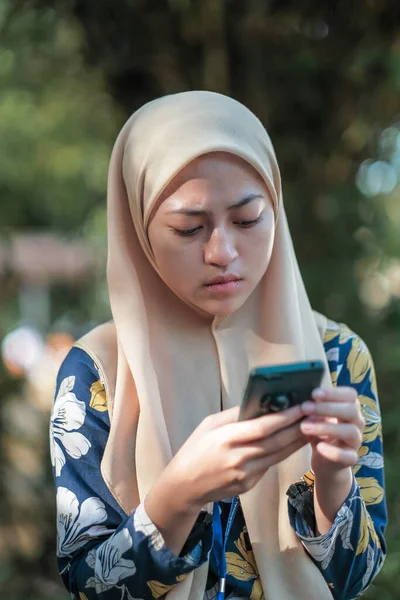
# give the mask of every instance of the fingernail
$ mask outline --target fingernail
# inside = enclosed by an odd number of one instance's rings
[[[307,401],[302,404],[302,409],[307,412],[314,412],[316,408],[315,403],[310,401]]]
[[[308,432],[312,430],[313,428],[313,424],[307,421],[302,421],[300,425],[301,430],[304,432]]]
[[[326,394],[324,389],[318,388],[314,390],[313,389],[312,395],[311,393],[313,399],[318,400],[319,400],[325,397]]]

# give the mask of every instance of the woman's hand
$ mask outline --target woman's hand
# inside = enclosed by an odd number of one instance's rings
[[[237,496],[251,489],[271,466],[283,460],[308,442],[300,428],[300,420],[303,413],[300,405],[277,414],[264,416],[238,423],[239,407],[208,416],[195,430],[168,465],[145,499],[145,507],[149,516],[164,536],[168,547],[178,554],[201,508],[209,502]]]
[[[301,407],[298,406],[274,415],[267,415],[254,419],[238,422],[239,409],[235,408],[212,415],[206,418],[188,439],[166,469],[166,474],[174,480],[179,481],[183,495],[187,497],[187,502],[202,507],[205,503],[239,495],[251,489],[271,466],[281,461],[307,443],[307,439],[300,430]]]
[[[345,468],[352,467],[357,463],[359,446],[361,446],[363,432],[365,425],[356,391],[349,387],[338,387],[325,390],[321,389],[315,390],[312,395],[314,402],[307,402],[302,405],[302,411],[306,417],[301,424],[301,429],[304,434],[309,437],[313,449],[312,458],[312,468],[316,476],[339,471]]]
[[[319,389],[314,391],[312,395],[314,402],[307,402],[302,405],[303,414],[307,417],[301,422],[301,429],[309,438],[312,449],[312,467],[315,476],[314,493],[314,504],[317,533],[322,534],[326,533],[332,525],[338,511],[350,492],[353,480],[352,468],[357,462],[365,423],[356,391],[349,387],[339,387],[326,390]]]

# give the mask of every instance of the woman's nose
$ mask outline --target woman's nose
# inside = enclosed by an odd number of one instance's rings
[[[232,263],[238,255],[235,244],[234,237],[227,232],[220,229],[214,229],[205,246],[205,250],[204,251],[206,264],[208,264],[220,267],[226,267]]]

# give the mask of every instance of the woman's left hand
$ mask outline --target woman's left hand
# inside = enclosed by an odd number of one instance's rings
[[[312,468],[316,476],[320,473],[325,479],[328,475],[354,466],[358,459],[358,451],[362,443],[362,437],[365,424],[356,390],[350,387],[337,387],[337,388],[313,390],[312,401],[303,403],[302,410],[305,417],[301,424],[301,430],[309,438],[312,448]]]

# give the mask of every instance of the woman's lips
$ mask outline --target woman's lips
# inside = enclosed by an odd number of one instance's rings
[[[243,282],[242,279],[237,278],[235,279],[230,279],[230,280],[207,284],[205,286],[206,289],[214,294],[230,293],[234,293],[239,290]]]

